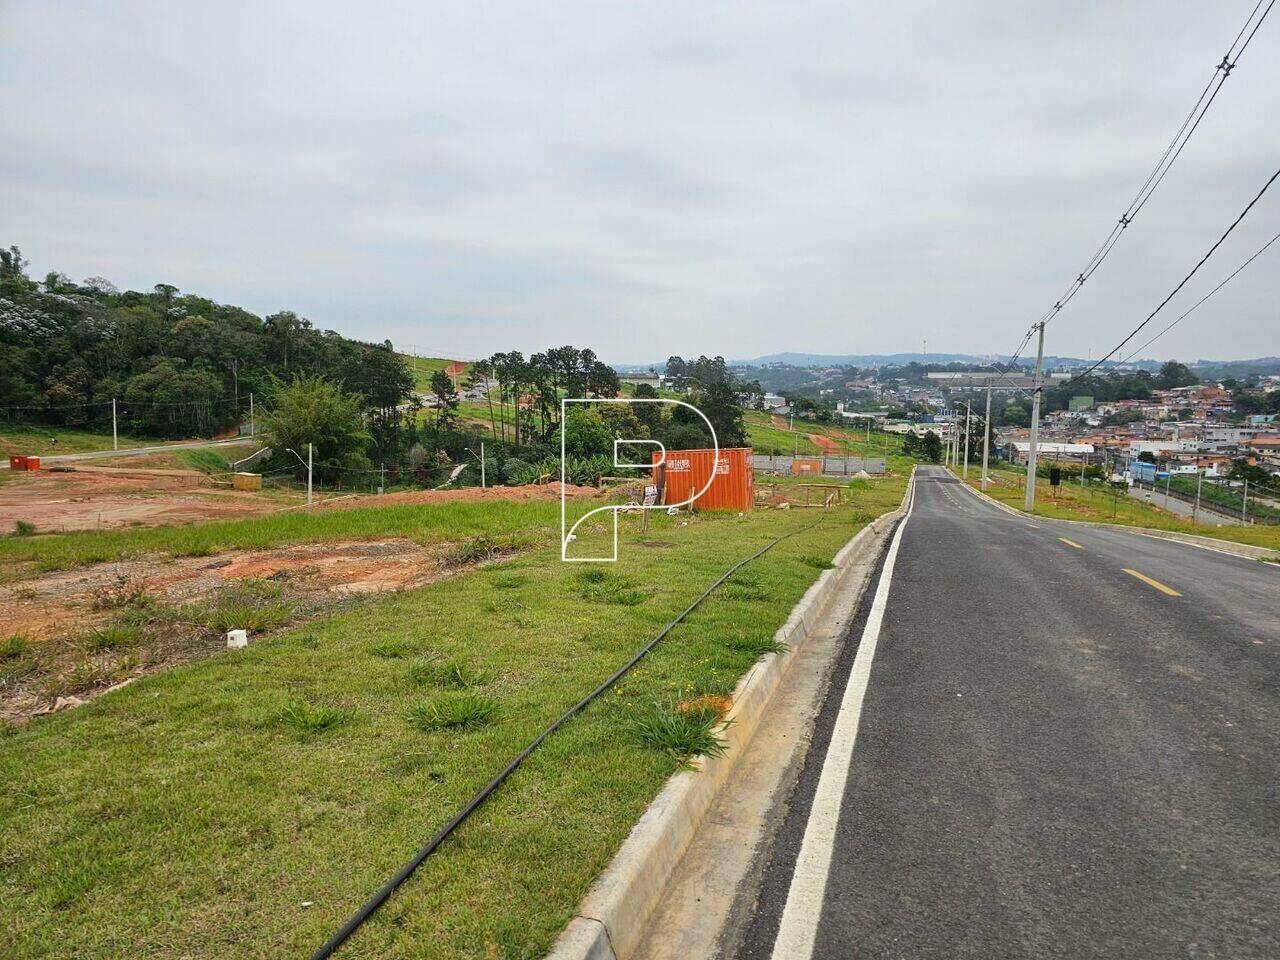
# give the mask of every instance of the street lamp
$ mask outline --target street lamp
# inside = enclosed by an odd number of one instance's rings
[[[313,445],[308,442],[308,457],[304,462],[301,457],[296,451],[291,448],[285,448],[288,452],[292,453],[307,470],[307,505],[311,507],[313,500],[313,496],[312,492],[313,488],[312,482],[313,472]]]

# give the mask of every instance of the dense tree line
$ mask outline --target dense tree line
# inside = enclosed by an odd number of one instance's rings
[[[288,310],[261,318],[244,309],[180,291],[170,284],[157,284],[150,292],[120,291],[106,279],[91,278],[77,284],[60,273],[49,273],[41,282],[28,278],[20,251],[14,246],[0,255],[0,409],[7,422],[109,429],[115,399],[122,432],[161,438],[204,437],[235,429],[247,420],[250,393],[263,408],[269,406],[277,384],[299,377],[320,377],[340,384],[345,392],[359,399],[371,456],[390,460],[412,444],[412,376],[389,344],[367,344],[313,328],[309,321]]]

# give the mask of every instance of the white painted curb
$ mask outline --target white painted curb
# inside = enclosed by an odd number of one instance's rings
[[[1180,542],[1232,555],[1262,560],[1279,558],[1280,554],[1268,548],[1210,537],[1165,530],[1121,524],[1109,524],[1104,522],[1045,517],[1026,513],[998,501],[982,491],[964,482],[948,468],[949,472],[971,493],[1002,510],[1020,518],[1076,524],[1102,529],[1127,531],[1134,534]]]
[[[720,757],[695,759],[692,770],[675,774],[651,803],[604,872],[583,898],[574,916],[548,955],[546,960],[624,960],[636,952],[649,919],[702,820],[722,786],[727,782],[764,716],[771,697],[794,659],[793,653],[803,645],[856,564],[877,547],[884,534],[904,514],[914,486],[914,471],[900,508],[869,523],[840,550],[831,569],[824,571],[801,599],[774,637],[791,648],[785,652],[763,656],[739,681],[722,735],[727,750]]]

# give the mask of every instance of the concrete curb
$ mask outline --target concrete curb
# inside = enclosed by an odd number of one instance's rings
[[[1025,520],[1040,520],[1069,523],[1101,529],[1127,531],[1137,535],[1170,540],[1241,557],[1262,560],[1280,560],[1280,552],[1263,547],[1192,534],[1121,524],[1109,524],[1103,522],[1044,517],[1023,512],[994,499],[984,492],[955,477],[971,493],[1004,511]]]
[[[696,759],[692,770],[674,774],[646,810],[604,872],[583,898],[575,915],[547,956],[547,960],[624,960],[637,950],[649,919],[702,820],[719,791],[732,774],[766,711],[771,697],[795,658],[791,655],[805,643],[833,597],[845,584],[849,573],[867,553],[876,549],[885,535],[905,513],[914,485],[914,473],[899,509],[875,519],[855,535],[836,555],[833,568],[821,573],[774,636],[790,648],[787,652],[764,656],[739,681],[722,735],[727,749],[721,757]]]

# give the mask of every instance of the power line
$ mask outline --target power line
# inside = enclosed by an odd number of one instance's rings
[[[1122,364],[1126,364],[1197,309],[1256,260],[1263,253],[1280,239],[1280,233],[1277,233],[1234,271],[1186,311],[1167,325],[1159,332],[1118,362]]]
[[[1142,322],[1105,355],[1084,371],[1068,380],[1064,385],[1069,385],[1087,376],[1113,356],[1138,334],[1189,281],[1242,221],[1280,175],[1280,169],[1277,169],[1254,197],[1225,231],[1189,272]]]
[[[1205,116],[1223,86],[1273,7],[1276,0],[1271,1],[1254,22],[1264,0],[1258,0],[1189,112],[1126,208],[1089,260],[1054,304],[1031,327],[1010,361],[1015,363],[1039,325],[1051,321],[1069,303],[1107,258],[1123,234],[1163,181]],[[1247,31],[1248,35],[1243,44],[1239,43]]]

